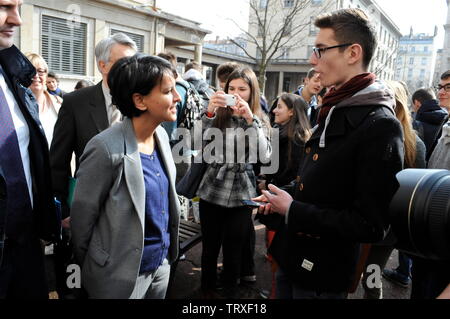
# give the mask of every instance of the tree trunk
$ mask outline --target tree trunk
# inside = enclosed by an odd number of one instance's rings
[[[266,73],[266,63],[263,63],[261,60],[259,67],[258,84],[259,82],[260,90],[261,94],[264,95],[265,91]]]

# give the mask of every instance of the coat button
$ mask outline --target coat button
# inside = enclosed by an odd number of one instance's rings
[[[311,147],[307,147],[305,150],[305,153],[308,154],[311,152]]]
[[[304,185],[302,182],[299,186],[299,190],[302,191],[304,190]]]
[[[313,161],[317,161],[319,157],[319,155],[318,154],[314,154],[313,157]]]

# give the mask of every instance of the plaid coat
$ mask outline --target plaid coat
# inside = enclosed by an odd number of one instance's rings
[[[242,132],[248,129],[254,134],[250,141],[246,137],[245,152],[238,152],[236,145],[244,140],[240,134],[232,135],[228,128],[222,135],[223,148],[222,149],[222,157],[215,158],[211,164],[207,157],[207,149],[208,143],[203,142],[203,158],[209,163],[203,177],[198,189],[197,194],[202,200],[221,206],[230,208],[243,206],[241,200],[248,200],[257,195],[256,190],[256,180],[252,165],[258,162],[265,162],[270,158],[271,152],[271,148],[269,138],[269,130],[256,115],[251,126],[242,118],[233,116],[229,128],[234,129],[242,129]],[[208,134],[208,130],[213,128],[212,125],[214,118],[209,118],[204,114],[201,119],[202,127],[202,132]],[[256,157],[249,156],[256,153]],[[234,147],[230,149],[231,142]],[[238,153],[242,153],[239,159]]]

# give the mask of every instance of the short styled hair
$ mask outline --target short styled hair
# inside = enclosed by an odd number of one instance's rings
[[[202,71],[202,66],[198,63],[194,61],[189,63],[185,66],[185,72],[189,71],[190,69],[194,69],[200,72],[200,74],[203,70]]]
[[[174,78],[177,78],[178,77],[177,64],[177,57],[171,52],[162,52],[156,55],[166,60],[171,63],[172,67]]]
[[[342,9],[334,12],[321,15],[315,21],[315,26],[321,29],[326,28],[331,28],[334,32],[336,41],[340,44],[344,44],[348,43],[355,44],[359,44],[363,50],[363,67],[368,68],[374,54],[377,45],[376,32],[373,26],[370,22],[367,15],[361,9],[353,8],[349,8],[347,9]],[[343,51],[346,48],[339,48]]]
[[[307,76],[308,80],[309,79],[313,78],[316,73],[317,73],[314,68],[312,68],[308,71]]]
[[[95,47],[95,55],[99,71],[101,71],[99,67],[99,62],[102,61],[106,63],[110,60],[111,49],[113,45],[118,44],[130,47],[132,49],[137,52],[138,50],[136,43],[130,37],[123,33],[117,33],[109,37],[101,40]]]
[[[48,78],[51,78],[49,77],[54,78],[59,84],[59,78],[53,71],[49,71],[47,75]]]
[[[118,60],[113,66],[108,75],[108,84],[113,102],[124,116],[131,118],[140,116],[144,112],[136,108],[133,99],[133,94],[137,93],[145,96],[150,93],[153,88],[160,84],[164,74],[173,77],[172,65],[166,60],[156,56],[152,56],[144,54],[137,54],[131,57],[125,57]]]
[[[446,79],[450,78],[450,70],[449,70],[445,72],[441,75],[441,80],[448,80]]]
[[[230,74],[234,72],[237,69],[242,68],[242,65],[238,63],[234,62],[228,62],[221,64],[217,69],[216,74],[217,72],[217,78],[222,82],[226,82]]]
[[[172,52],[166,51],[167,52],[162,52],[157,54],[157,56],[162,58],[170,62],[175,69],[177,66],[177,57]]]
[[[77,90],[91,86],[95,85],[92,81],[88,80],[86,80],[82,79],[84,80],[79,80],[76,84],[74,88],[76,90]]]
[[[432,89],[428,88],[429,89],[423,88],[419,89],[412,95],[412,100],[413,102],[416,100],[420,102],[422,104],[427,101],[433,100],[436,98],[434,93]]]
[[[40,55],[35,53],[27,53],[26,56],[35,68],[37,68],[40,63],[46,69],[46,73],[48,73],[48,65],[44,58]]]

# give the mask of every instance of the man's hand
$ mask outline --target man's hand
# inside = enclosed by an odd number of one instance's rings
[[[264,207],[260,207],[258,212],[265,215],[273,213],[277,213],[283,216],[285,216],[293,200],[292,196],[288,193],[271,184],[268,187],[270,191],[262,190],[263,195],[252,200],[258,201],[269,202]]]

